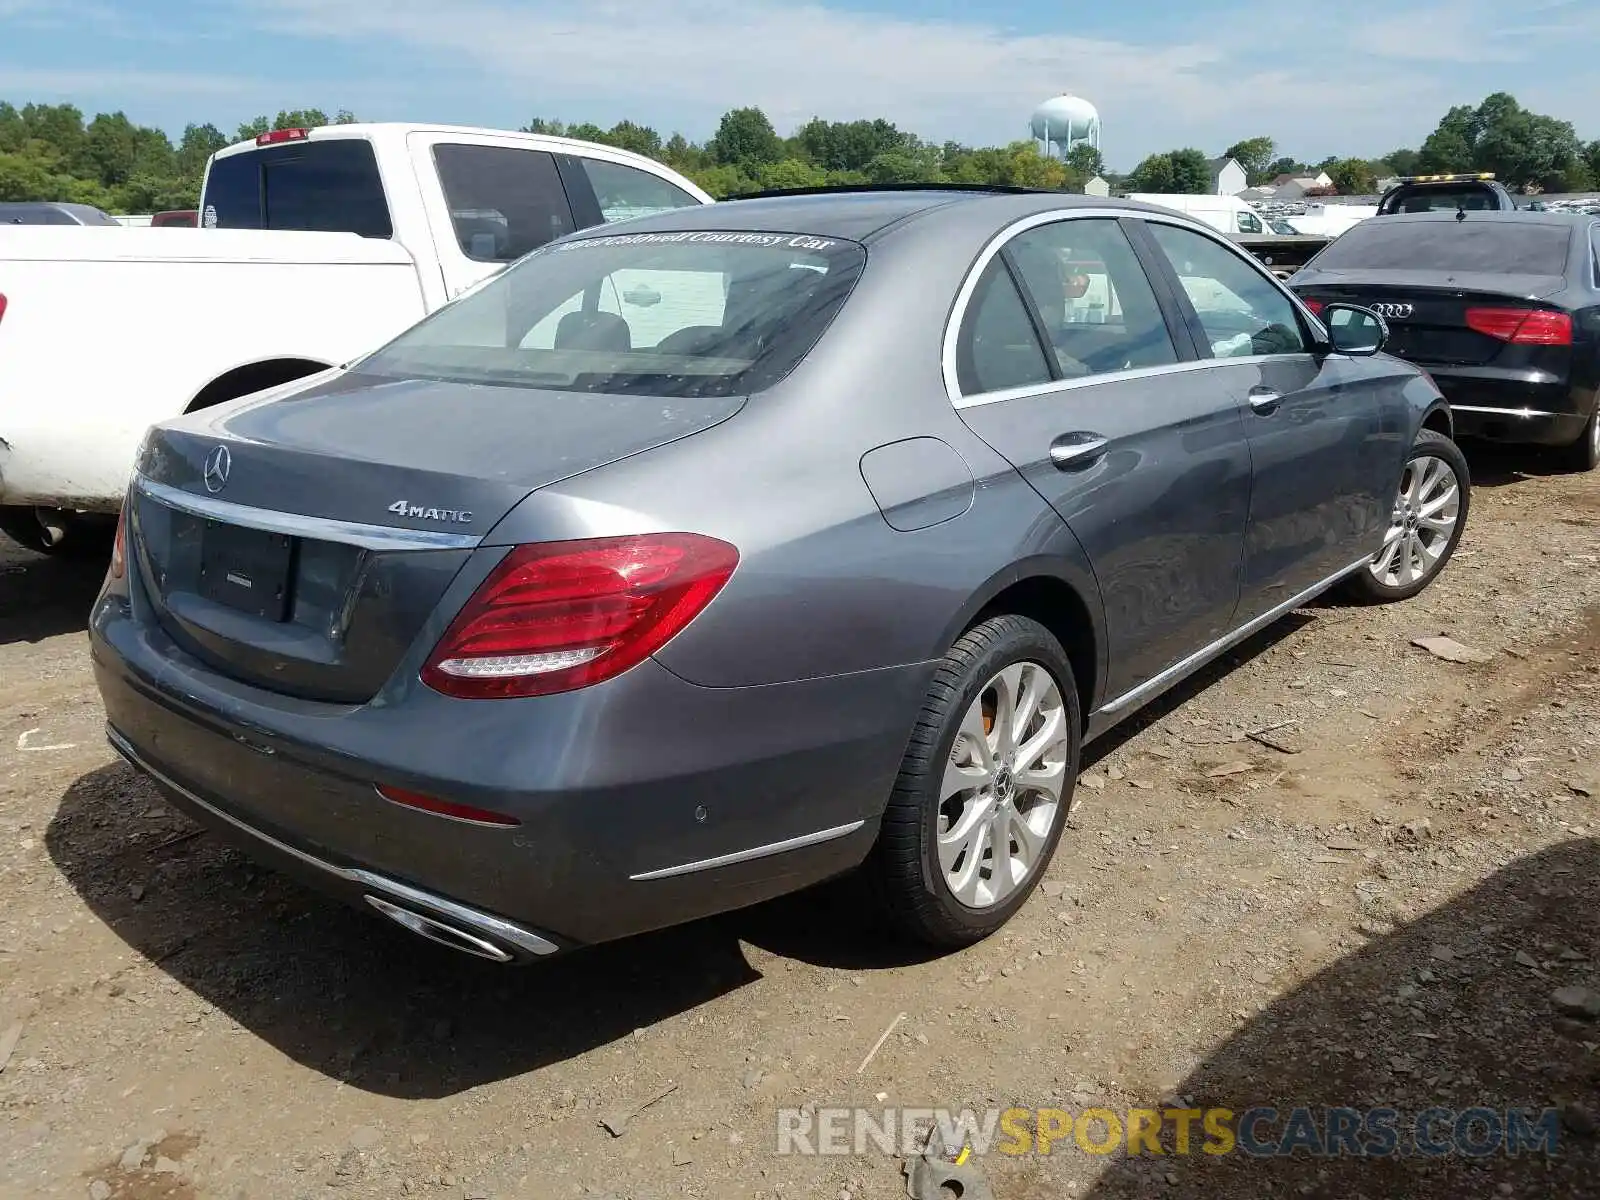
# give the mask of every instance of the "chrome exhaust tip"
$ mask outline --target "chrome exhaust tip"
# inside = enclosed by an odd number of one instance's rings
[[[382,914],[414,934],[463,953],[501,963],[513,962],[516,955],[484,937],[472,932],[368,893],[363,898]]]

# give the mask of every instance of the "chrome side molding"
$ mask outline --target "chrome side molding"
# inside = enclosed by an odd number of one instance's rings
[[[754,860],[831,841],[851,834],[864,826],[864,819],[780,841],[697,861],[632,875],[629,881],[645,881],[684,875]]]

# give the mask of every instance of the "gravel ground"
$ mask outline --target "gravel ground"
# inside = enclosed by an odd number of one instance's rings
[[[1600,983],[1600,480],[1479,454],[1472,521],[1454,565],[1418,600],[1385,609],[1320,605],[1293,615],[1090,752],[1072,824],[1040,892],[1002,934],[969,951],[929,961],[862,925],[849,884],[522,970],[454,957],[307,892],[201,835],[105,749],[82,626],[100,571],[0,547],[0,1195],[112,1198],[509,1197],[883,1197],[907,1194],[900,1161],[886,1153],[817,1157],[776,1154],[778,1108],[839,1104],[1066,1109],[1328,1107],[1555,1109],[1560,1126],[1555,1154],[1375,1158],[1180,1154],[1086,1154],[1068,1137],[1047,1156],[988,1153],[981,1164],[997,1197],[1571,1197],[1600,1194],[1600,1016],[1584,1013]],[[1448,663],[1411,643],[1441,633],[1486,653],[1487,662]],[[668,1090],[613,1137],[599,1121]]]

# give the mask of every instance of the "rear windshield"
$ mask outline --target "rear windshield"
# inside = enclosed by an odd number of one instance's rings
[[[282,144],[213,159],[202,199],[200,224],[209,228],[266,229],[357,233],[363,236],[386,238],[392,236],[392,224],[373,147],[362,138],[339,138]]]
[[[1320,269],[1362,268],[1559,276],[1565,275],[1570,234],[1567,227],[1493,218],[1461,221],[1405,222],[1376,216],[1353,227],[1319,254],[1312,265]]]
[[[1430,185],[1414,187],[1402,187],[1387,201],[1386,212],[1395,213],[1466,210],[1470,211],[1501,210],[1502,206],[1498,193],[1494,189],[1478,184],[1467,183],[1458,185]]]
[[[861,274],[866,253],[856,242],[785,232],[726,232],[710,230],[586,237],[552,244],[517,262],[486,284],[429,317],[353,368],[364,374],[562,390],[677,396],[749,394],[780,380],[811,350]]]

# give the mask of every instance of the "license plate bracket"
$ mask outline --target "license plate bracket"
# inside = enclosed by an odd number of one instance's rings
[[[275,622],[283,622],[288,618],[295,540],[289,536],[207,520],[201,531],[199,594],[216,603]]]

